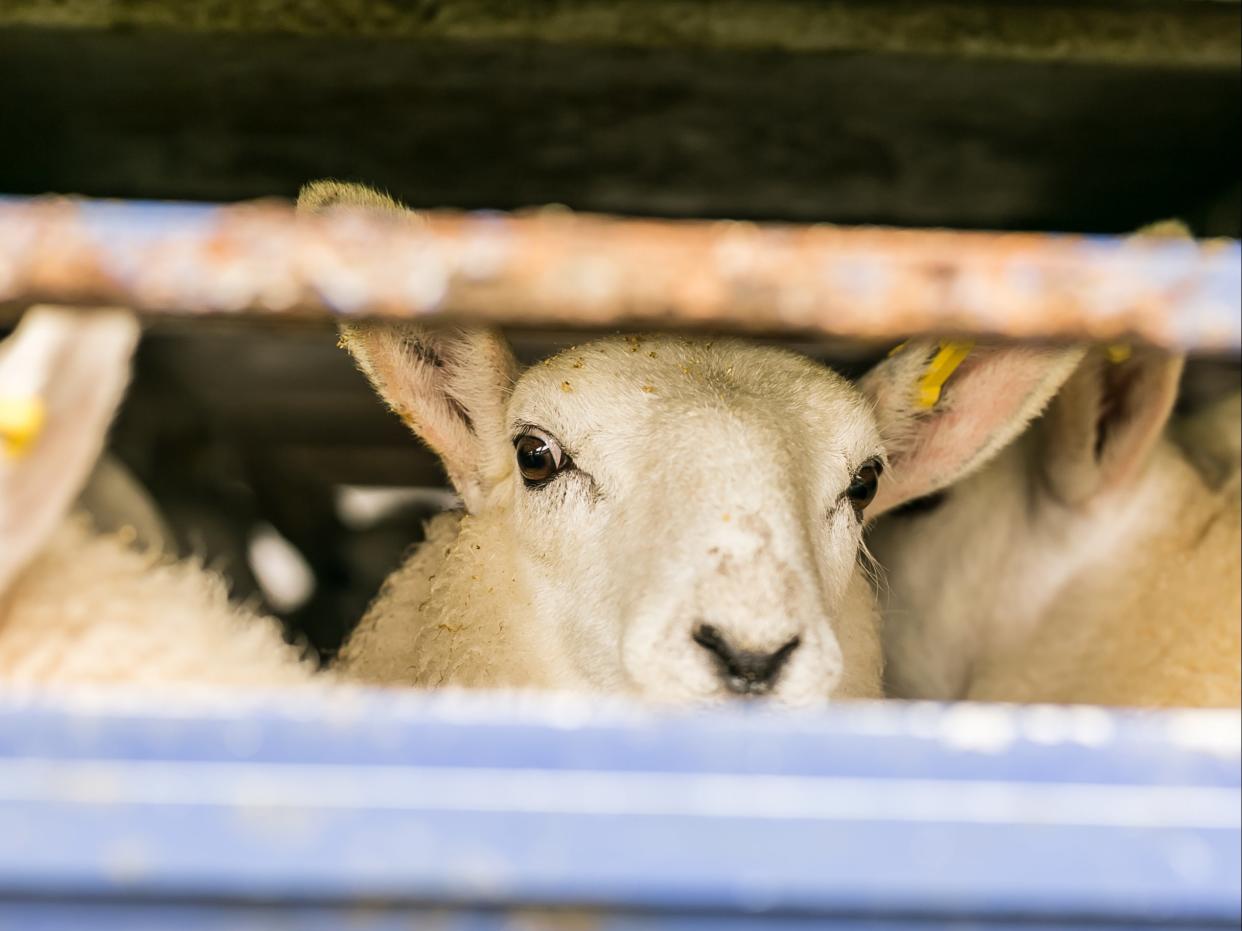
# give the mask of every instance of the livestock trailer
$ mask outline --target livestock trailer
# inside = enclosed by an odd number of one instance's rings
[[[441,497],[443,470],[380,406],[334,343],[337,323],[373,317],[484,322],[506,329],[524,358],[615,328],[735,333],[789,344],[851,372],[910,336],[1144,344],[1193,354],[1183,391],[1190,400],[1236,386],[1242,337],[1238,198],[1240,7],[1235,1],[828,3],[432,3],[178,4],[5,0],[0,26],[0,328],[32,304],[134,308],[148,327],[111,448],[148,486],[193,551],[230,576],[236,596],[260,601],[328,659]],[[574,696],[328,687],[296,693],[64,689],[0,686],[0,929],[499,928],[1217,928],[1242,926],[1242,721],[1237,711],[874,702],[796,711],[743,702],[693,711]],[[358,214],[298,219],[286,202],[303,182],[328,175],[377,182],[427,212],[417,228]],[[274,539],[313,584],[290,587],[260,571],[254,554]],[[1122,233],[1168,215],[1186,217],[1201,239],[1136,241]],[[376,494],[400,487],[423,496],[380,520]]]

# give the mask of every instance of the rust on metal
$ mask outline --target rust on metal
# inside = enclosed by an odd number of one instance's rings
[[[1139,340],[1167,348],[1236,353],[1242,343],[1238,242],[755,224],[734,222],[621,219],[551,209],[520,214],[432,212],[418,225],[391,216],[346,210],[315,217],[299,216],[285,203],[197,206],[40,198],[0,200],[0,302],[128,306],[146,313],[446,317],[511,326],[570,327],[706,327],[758,334],[799,334],[886,341],[927,333],[1038,339]]]

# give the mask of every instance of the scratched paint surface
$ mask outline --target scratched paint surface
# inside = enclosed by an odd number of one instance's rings
[[[658,712],[618,702],[593,703],[545,696],[395,693],[343,688],[291,695],[180,696],[104,692],[81,696],[0,692],[0,927],[64,927],[97,902],[100,927],[256,927],[295,922],[313,927],[376,926],[508,928],[529,909],[552,909],[567,921],[598,917],[600,928],[753,928],[780,921],[793,928],[831,919],[842,927],[899,928],[914,920],[994,928],[1017,918],[1034,926],[1238,923],[1242,891],[1239,715],[1228,711],[1130,715],[1087,709],[861,704],[819,712],[787,712],[748,706],[696,712]]]
[[[804,333],[882,340],[926,332],[955,332],[1029,339],[1138,339],[1170,348],[1237,353],[1242,346],[1239,244],[1235,241],[1138,240],[1098,237],[623,219],[547,210],[521,215],[435,212],[420,224],[344,210],[325,217],[299,217],[277,201],[220,207],[47,199],[0,199],[0,303],[124,304],[147,312],[366,315],[448,315],[509,325],[714,327],[756,333]]]

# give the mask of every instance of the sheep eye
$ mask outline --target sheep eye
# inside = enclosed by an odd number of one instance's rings
[[[524,481],[528,487],[536,487],[547,483],[559,473],[572,466],[572,461],[565,455],[556,441],[540,433],[526,433],[515,439],[515,448],[518,467]]]
[[[879,477],[882,471],[882,464],[877,460],[869,460],[860,467],[853,477],[845,493],[859,517],[875,497],[877,489]]]

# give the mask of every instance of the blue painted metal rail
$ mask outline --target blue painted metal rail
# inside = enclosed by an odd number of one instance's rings
[[[1237,927],[1242,917],[1242,805],[1238,713],[1113,714],[1093,709],[858,704],[815,714],[742,706],[714,711],[666,713],[546,697],[391,694],[348,689],[308,695],[236,696],[220,700],[0,693],[0,929],[336,927],[551,928],[963,927]]]

